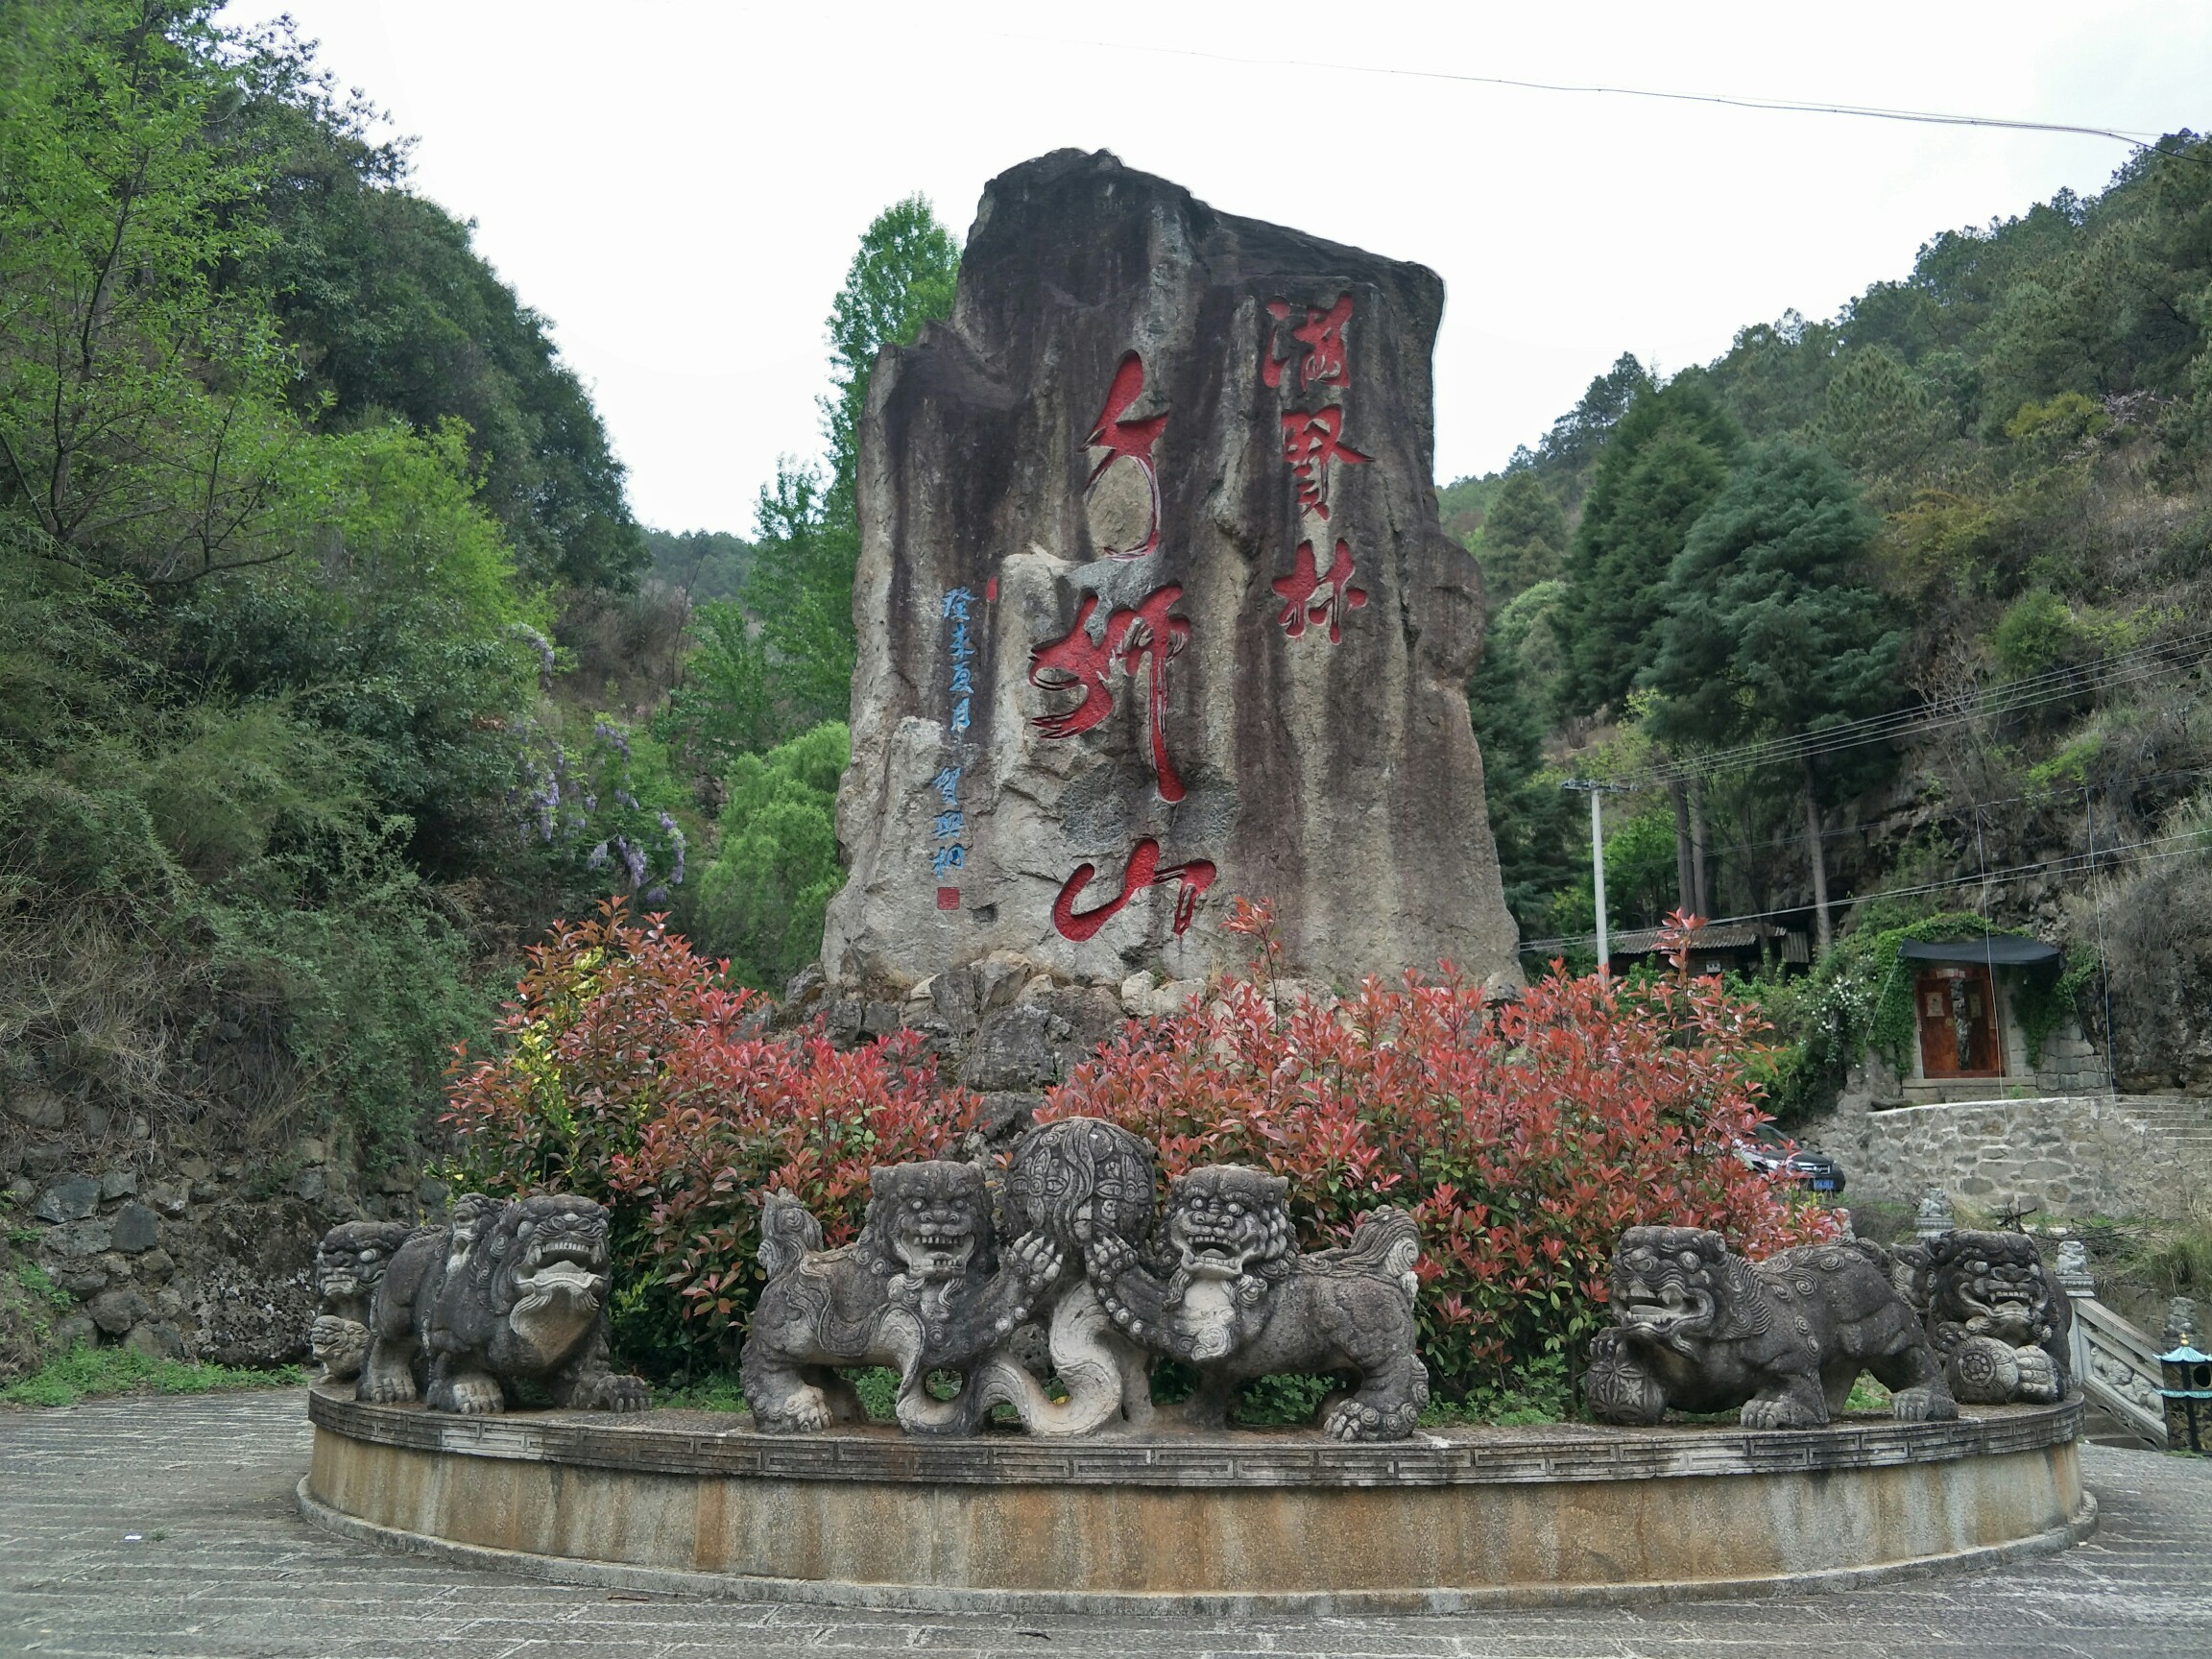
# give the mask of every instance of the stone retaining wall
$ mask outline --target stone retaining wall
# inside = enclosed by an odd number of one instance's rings
[[[264,1366],[305,1358],[307,1329],[316,1310],[311,1268],[316,1239],[337,1222],[364,1218],[419,1220],[443,1211],[445,1189],[397,1167],[371,1181],[356,1167],[349,1149],[313,1137],[259,1161],[216,1165],[196,1154],[167,1155],[150,1138],[110,1138],[90,1147],[65,1141],[5,1147],[0,1168],[11,1256],[36,1270],[64,1303],[50,1306],[45,1295],[0,1311],[9,1328],[0,1375],[73,1346],[120,1343],[147,1356]]]
[[[1847,1196],[1909,1203],[1936,1189],[1982,1210],[1997,1211],[2015,1199],[2036,1203],[2047,1216],[2119,1215],[2181,1218],[2212,1200],[2212,1103],[2146,1096],[2067,1095],[1920,1105],[1879,1111],[1850,1104],[1802,1129],[1799,1138],[1839,1161],[1847,1177]]]

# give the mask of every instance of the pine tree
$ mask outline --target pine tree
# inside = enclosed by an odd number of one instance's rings
[[[1568,595],[1553,619],[1569,661],[1562,686],[1563,712],[1582,713],[1621,703],[1649,660],[1648,633],[1660,615],[1669,569],[1696,520],[1726,486],[1731,460],[1742,443],[1741,432],[1699,374],[1684,374],[1663,388],[1639,395],[1614,429],[1601,453],[1567,564]]]
[[[1494,611],[1521,592],[1558,574],[1569,538],[1567,522],[1557,496],[1531,468],[1522,467],[1508,469],[1497,499],[1482,522],[1479,551],[1488,606]]]
[[[1823,450],[1775,439],[1747,450],[1728,486],[1693,528],[1664,585],[1662,617],[1653,631],[1654,656],[1641,682],[1662,695],[1649,719],[1654,737],[1690,747],[1711,747],[1771,737],[1817,738],[1823,731],[1891,709],[1898,701],[1895,674],[1903,635],[1887,625],[1882,599],[1867,581],[1863,559],[1877,528],[1849,475]],[[1832,944],[1819,821],[1821,806],[1863,778],[1866,750],[1850,767],[1801,754],[1795,762],[1804,800],[1809,862],[1823,953]]]

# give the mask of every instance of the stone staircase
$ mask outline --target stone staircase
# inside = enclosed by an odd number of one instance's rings
[[[2202,1166],[2212,1166],[2212,1101],[2166,1095],[2119,1095],[2113,1102],[2119,1111],[2174,1150],[2177,1159]]]

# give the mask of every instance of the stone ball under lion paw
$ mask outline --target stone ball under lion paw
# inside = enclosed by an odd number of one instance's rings
[[[1666,1404],[1662,1385],[1615,1344],[1596,1352],[1584,1379],[1585,1399],[1594,1417],[1604,1423],[1626,1426],[1651,1426],[1662,1421]]]
[[[1959,1344],[1949,1357],[1946,1368],[1954,1398],[1962,1403],[1987,1405],[2004,1404],[2017,1398],[2023,1379],[2017,1351],[2008,1343],[1991,1336],[1970,1336]]]

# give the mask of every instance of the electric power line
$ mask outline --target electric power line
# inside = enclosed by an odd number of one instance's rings
[[[2130,774],[2092,783],[2082,781],[2056,784],[2036,792],[1984,801],[1949,802],[1932,801],[1923,803],[1936,819],[1957,819],[2004,806],[2031,804],[2054,809],[2069,805],[2086,787],[2101,791],[2109,803],[2119,789],[2138,784],[2183,780],[2212,775],[2212,765]],[[1735,839],[1711,843],[1713,850],[1735,857],[1806,846],[1808,839],[1804,829],[1794,829],[1765,838],[1748,840]],[[1871,834],[1876,825],[1861,823],[1821,830],[1819,838],[1823,844]]]
[[[1819,114],[1909,123],[2045,132],[2106,138],[2135,150],[2196,156],[2194,152],[2162,150],[2162,135],[2144,131],[1989,115],[1734,94],[1691,92],[1597,84],[1560,83],[1394,66],[1256,57],[1124,40],[1070,42],[1094,49],[1183,58],[1254,67],[1380,76],[1583,96],[1620,97],[1704,105],[1768,112]],[[1000,36],[1038,45],[1047,42],[1010,32]]]
[[[2212,852],[2212,832],[2200,827],[2167,835],[2097,849],[2094,854],[2079,854],[2009,867],[1984,876],[1972,876],[1853,895],[1832,902],[1838,906],[1848,906],[1879,899],[1904,898],[1964,888],[1999,886],[2046,875],[2055,876],[2092,872],[2120,854],[2145,852],[2132,867],[2160,862],[2169,858]],[[1701,928],[1712,928],[1802,913],[1808,906],[1799,904],[1701,921]],[[1522,954],[1539,953],[1551,949],[1592,943],[1594,935],[1559,936],[1527,942],[1518,947]],[[2162,853],[2147,851],[2162,847],[2170,850]],[[2180,842],[2192,842],[2195,846],[2174,846]]]
[[[2212,650],[2212,628],[2114,654],[2088,664],[2070,665],[1990,685],[1952,703],[1903,709],[1840,724],[1813,733],[1767,738],[1689,756],[1623,780],[1646,787],[1662,787],[1724,771],[1745,769],[1835,753],[1898,737],[2067,700],[2087,691],[2141,679],[2161,668],[2179,665],[2180,656]]]

